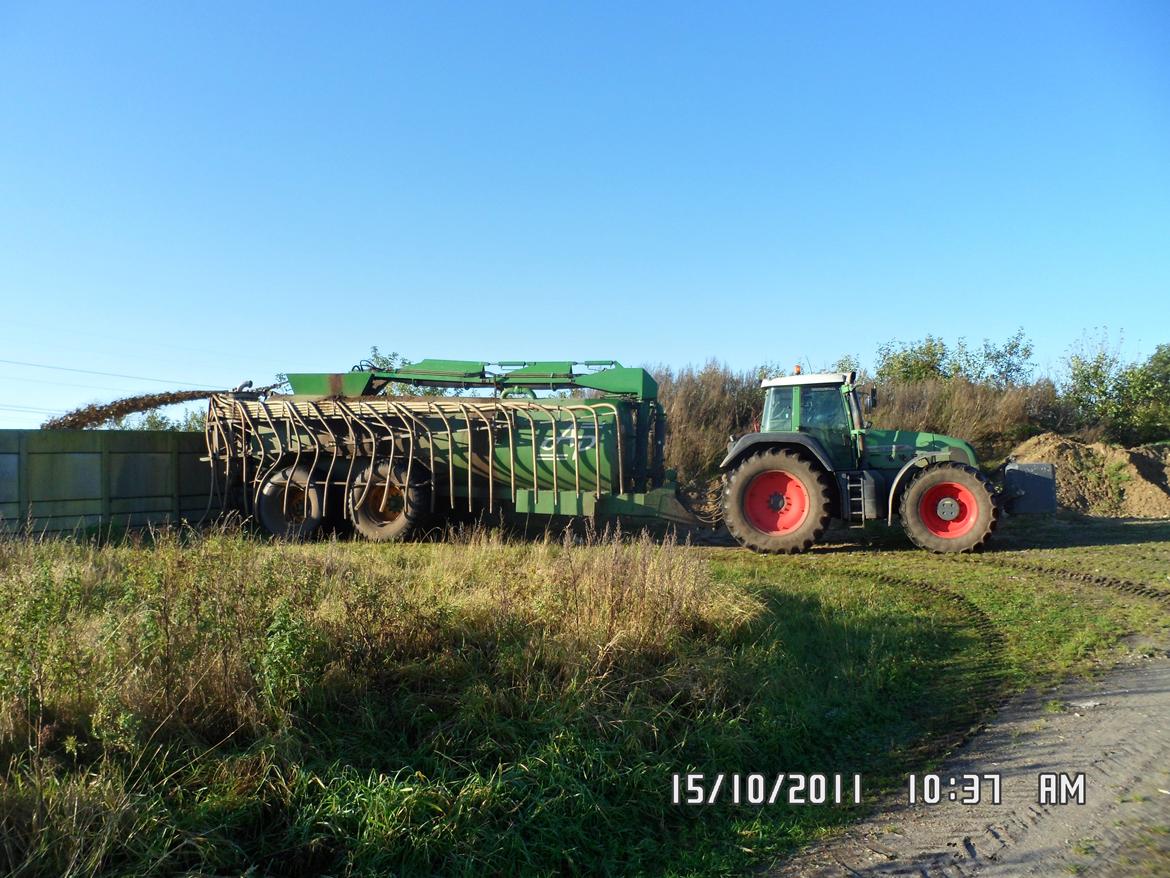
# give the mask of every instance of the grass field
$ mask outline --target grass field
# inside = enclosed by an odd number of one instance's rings
[[[1057,520],[1047,523],[1009,522],[993,551],[969,558],[940,558],[911,549],[900,535],[878,533],[795,557],[761,557],[742,550],[682,547],[648,540],[512,542],[482,531],[442,545],[269,544],[239,533],[163,534],[138,544],[16,540],[0,542],[0,870],[17,875],[608,873],[662,875],[738,874],[858,815],[854,807],[673,806],[670,777],[677,772],[861,772],[868,801],[941,754],[1009,692],[1097,670],[1170,634],[1170,523]]]

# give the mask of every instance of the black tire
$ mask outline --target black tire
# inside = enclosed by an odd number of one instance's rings
[[[368,467],[364,467],[354,479],[350,492],[350,514],[356,531],[366,539],[382,542],[406,539],[423,524],[429,507],[429,485],[418,478],[421,473],[420,468],[416,466],[411,476],[415,484],[407,485],[406,465],[394,464],[392,471],[388,461],[380,461],[374,465],[372,482],[367,490]]]
[[[723,491],[723,517],[729,532],[741,544],[761,553],[796,553],[805,551],[822,536],[830,520],[830,486],[824,472],[790,450],[769,450],[746,458],[726,478]],[[786,509],[797,516],[789,522],[782,520]],[[776,517],[776,524],[769,530],[769,512]],[[803,512],[798,506],[802,493],[804,500]]]
[[[261,485],[257,495],[255,513],[260,525],[269,533],[280,538],[299,540],[307,539],[317,531],[322,521],[322,486],[311,478],[309,467],[289,465],[268,475]]]
[[[992,483],[976,468],[955,462],[929,464],[917,474],[902,493],[899,509],[904,530],[916,546],[937,553],[960,553],[976,551],[984,545],[997,526],[999,507]]]

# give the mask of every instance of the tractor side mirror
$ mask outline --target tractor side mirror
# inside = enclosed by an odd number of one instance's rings
[[[872,385],[866,398],[865,403],[865,411],[869,412],[877,408],[878,402],[878,397],[876,385]]]

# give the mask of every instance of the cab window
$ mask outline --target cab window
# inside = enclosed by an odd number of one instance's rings
[[[763,431],[784,432],[793,430],[793,386],[781,386],[768,388],[762,422]]]
[[[807,429],[848,430],[849,425],[839,386],[824,386],[822,387],[803,387],[801,392],[800,425]]]

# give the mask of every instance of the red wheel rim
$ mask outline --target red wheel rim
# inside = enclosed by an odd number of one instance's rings
[[[958,538],[969,532],[975,524],[978,514],[978,504],[972,491],[960,484],[952,482],[943,482],[928,488],[920,500],[918,507],[919,517],[931,534],[946,539]]]
[[[744,497],[743,505],[746,518],[758,530],[767,534],[785,534],[799,527],[806,519],[809,509],[808,494],[802,482],[794,476],[784,471],[769,471],[757,475],[749,484]]]

